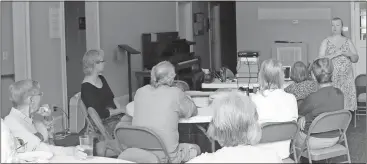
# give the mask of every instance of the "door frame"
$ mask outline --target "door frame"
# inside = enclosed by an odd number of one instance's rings
[[[359,9],[359,3],[360,2],[351,0],[350,2],[351,16],[351,26],[350,30],[351,38],[352,42],[354,43],[357,50],[357,51],[362,48],[366,48],[366,41],[362,41],[360,39],[360,31],[356,29],[359,29],[360,20],[359,15],[360,10]],[[356,78],[357,74],[357,64],[359,63],[353,63],[353,69],[354,75]],[[362,43],[364,42],[364,44]],[[361,55],[360,53],[359,55]]]
[[[85,4],[86,29],[86,41],[87,45],[86,46],[87,50],[94,49],[100,49],[100,43],[99,8],[99,2],[97,1],[86,1]],[[68,98],[67,87],[67,76],[66,51],[66,47],[65,24],[65,1],[60,1],[60,15],[61,19],[60,26],[62,32],[61,33],[61,48],[60,57],[62,77],[62,94],[63,100],[62,100],[64,108],[64,109],[68,109],[64,111],[69,115],[69,107],[68,102],[69,102]],[[65,115],[63,115],[63,118],[65,127],[69,127],[69,123]]]
[[[61,69],[62,93],[62,101],[64,112],[68,113],[67,114],[67,116],[63,114],[62,117],[63,115],[64,128],[68,129],[69,125],[68,117],[70,112],[69,111],[68,99],[67,92],[67,83],[66,64],[66,47],[65,24],[65,8],[64,10],[65,5],[65,1],[60,1],[60,27],[61,31],[60,38],[60,55]]]

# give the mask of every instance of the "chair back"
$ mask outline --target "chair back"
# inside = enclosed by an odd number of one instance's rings
[[[296,134],[298,131],[298,125],[295,121],[292,121],[288,122],[271,122],[262,124],[262,137],[260,141],[260,143],[268,143],[272,142],[283,141],[293,139]]]
[[[357,76],[355,80],[355,84],[356,88],[357,96],[362,93],[366,93],[367,77],[367,75],[365,74],[361,74]]]
[[[96,126],[98,130],[102,135],[105,139],[106,140],[112,140],[113,138],[108,132],[103,124],[103,123],[100,117],[94,108],[90,107],[88,109],[88,113],[91,118],[92,121]]]
[[[147,128],[127,125],[119,125],[115,130],[115,137],[119,142],[119,143],[124,145],[130,148],[137,148],[152,151],[163,151],[166,156],[168,160],[168,162],[170,162],[169,155],[165,145],[161,138],[154,132],[151,130]]]
[[[336,130],[340,130],[341,132],[345,133],[350,123],[352,116],[351,112],[343,109],[343,110],[336,111],[332,112],[326,112],[321,114],[315,118],[311,124],[309,129],[308,136],[315,133],[320,133],[332,131]]]
[[[81,98],[81,93],[79,93],[81,92],[77,93],[79,98],[77,102],[78,106],[77,107],[78,110],[80,110],[84,117],[86,121],[87,125],[86,124],[87,130],[86,132],[88,133],[92,132],[96,132],[95,126],[96,127],[93,123],[89,115],[88,114],[88,113],[87,109],[84,103]]]
[[[173,85],[174,86],[178,87],[179,88],[184,90],[182,91],[189,91],[190,89],[190,88],[187,82],[180,80],[174,80]]]
[[[82,100],[81,99],[81,92],[79,92],[74,95],[74,96],[70,98],[69,106],[70,112],[72,114],[69,114],[70,120],[70,131],[73,133],[79,133],[83,130],[86,130],[86,132],[91,132],[91,131],[95,132],[95,130],[92,125],[89,117],[88,116],[87,110]]]

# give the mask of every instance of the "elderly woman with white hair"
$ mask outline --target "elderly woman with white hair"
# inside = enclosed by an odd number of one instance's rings
[[[182,90],[175,86],[172,86],[174,79],[176,75],[174,66],[169,61],[163,61],[154,66],[151,71],[151,84],[138,89],[136,92],[134,99],[134,115],[132,125],[135,126],[150,128],[160,136],[170,156],[171,162],[176,163],[186,162],[200,154],[200,148],[198,145],[185,143],[179,143],[178,123],[180,118],[188,118],[197,114],[197,109],[194,103],[189,96],[186,95]],[[165,161],[167,160],[162,151],[157,152],[153,151],[160,159],[160,161]]]
[[[282,64],[278,61],[273,59],[269,59],[264,61],[261,65],[260,71],[259,73],[260,91],[251,97],[256,106],[257,111],[259,116],[259,123],[274,122],[284,122],[293,121],[297,120],[298,116],[298,111],[297,100],[293,94],[287,93],[283,90],[284,77],[284,73],[282,69]],[[288,158],[290,154],[290,140],[282,141],[271,143],[258,145],[262,147],[275,150],[282,159]]]
[[[39,128],[36,127],[33,117],[36,113],[40,113],[44,115],[47,115],[40,106],[41,99],[43,94],[40,90],[40,86],[38,82],[31,80],[22,80],[11,84],[9,88],[10,92],[10,99],[12,102],[13,106],[9,114],[5,117],[4,122],[9,128],[14,137],[18,138],[19,142],[24,146],[25,152],[38,151],[46,151],[51,152],[56,155],[62,155],[84,157],[87,155],[76,147],[66,147],[54,146],[47,143],[47,135],[41,132]]]
[[[282,161],[274,151],[259,148],[255,146],[261,139],[261,128],[258,122],[258,117],[255,105],[247,95],[237,91],[235,91],[226,93],[222,96],[213,100],[211,107],[214,111],[213,118],[209,125],[207,135],[211,138],[216,140],[223,147],[214,153],[206,153],[199,156],[188,162],[191,163],[281,163]]]

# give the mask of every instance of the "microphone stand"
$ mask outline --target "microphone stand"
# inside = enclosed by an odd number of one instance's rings
[[[64,131],[60,133],[59,131],[58,135],[55,134],[56,137],[62,138],[62,139],[71,134],[70,131],[69,127],[67,127]],[[53,110],[55,111],[59,110],[63,112],[67,118],[68,123],[69,121],[69,116],[62,108],[55,106],[53,106]],[[58,136],[59,135],[61,136]]]

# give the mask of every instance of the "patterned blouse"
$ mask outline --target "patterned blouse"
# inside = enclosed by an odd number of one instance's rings
[[[310,94],[317,91],[318,89],[318,84],[316,81],[312,80],[306,80],[304,81],[299,83],[295,83],[291,84],[283,90],[285,90],[285,92],[293,94],[296,98],[297,100],[301,100],[304,99]]]

